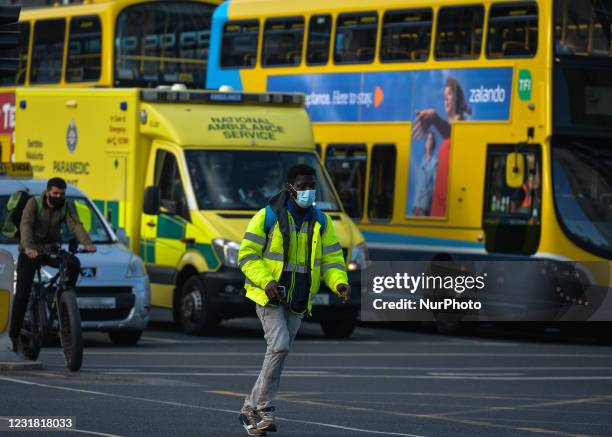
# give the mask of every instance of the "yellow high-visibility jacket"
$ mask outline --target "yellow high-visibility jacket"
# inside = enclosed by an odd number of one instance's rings
[[[289,194],[285,191],[271,199],[269,206],[258,211],[249,223],[239,251],[238,260],[240,268],[246,277],[245,283],[246,297],[261,305],[267,305],[269,301],[264,288],[272,281],[279,281],[284,271],[304,273],[309,274],[309,294],[307,310],[310,314],[312,307],[312,298],[319,290],[321,276],[330,289],[336,294],[338,284],[348,284],[345,262],[341,248],[336,236],[331,217],[314,207],[309,221],[305,219],[299,233],[296,232],[294,220],[285,205]],[[266,235],[265,229],[266,217],[266,209],[276,219]],[[288,300],[291,301],[291,293],[288,289]]]

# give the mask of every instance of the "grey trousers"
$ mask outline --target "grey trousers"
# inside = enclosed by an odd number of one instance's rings
[[[244,406],[249,406],[256,410],[263,409],[271,405],[278,391],[281,375],[285,360],[301,324],[302,316],[294,314],[284,305],[277,307],[257,305],[256,312],[262,324],[267,347],[261,371],[251,393],[245,399]]]

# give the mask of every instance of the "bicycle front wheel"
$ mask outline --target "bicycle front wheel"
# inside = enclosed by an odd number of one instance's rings
[[[71,371],[77,371],[81,368],[83,356],[81,321],[75,293],[73,290],[69,289],[61,293],[58,309],[59,330],[61,343],[64,353],[67,368]]]

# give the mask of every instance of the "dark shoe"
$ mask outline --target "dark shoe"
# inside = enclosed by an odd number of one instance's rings
[[[274,412],[275,408],[271,406],[256,411],[259,417],[259,420],[257,424],[257,428],[264,431],[269,432],[277,432],[277,427],[275,421]]]
[[[244,406],[241,411],[239,418],[240,422],[246,431],[249,436],[265,436],[265,431],[257,428],[258,417],[255,411],[250,407]]]

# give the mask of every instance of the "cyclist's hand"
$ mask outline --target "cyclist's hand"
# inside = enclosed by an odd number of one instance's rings
[[[38,252],[36,249],[26,248],[25,251],[26,256],[30,259],[35,259],[37,256],[38,258]]]
[[[95,245],[91,244],[84,246],[84,251],[87,252],[96,252],[97,249]]]

